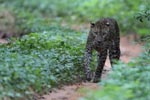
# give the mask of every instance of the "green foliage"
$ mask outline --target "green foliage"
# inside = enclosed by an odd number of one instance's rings
[[[146,50],[140,57],[135,60],[128,63],[129,64],[124,64],[120,62],[118,65],[114,66],[114,67],[113,71],[110,72],[107,79],[102,81],[100,84],[103,87],[96,91],[88,93],[86,97],[85,97],[80,100],[149,100],[150,98],[149,91],[150,93],[150,86],[149,88],[150,82],[150,72],[150,53],[149,51],[150,49],[146,49]],[[150,45],[146,45],[147,47],[145,48],[150,48]],[[146,39],[146,40],[150,41],[147,39]]]
[[[141,12],[139,13],[136,18],[138,20],[141,22],[143,22],[143,19],[148,19],[146,20],[150,21],[150,10],[145,10],[147,11]]]
[[[0,52],[1,56],[0,61],[0,99],[5,99],[3,98],[18,100],[22,100],[21,98],[31,99],[32,100],[34,98],[31,98],[33,93],[37,92],[38,93],[48,92],[52,87],[64,84],[66,84],[74,82],[81,81],[81,78],[83,78],[83,65],[83,56],[85,41],[85,34],[78,33],[71,30],[60,28],[51,27],[51,31],[47,31],[39,33],[32,33],[28,35],[23,36],[21,39],[17,40],[14,42],[7,45],[0,45]]]
[[[6,9],[12,13],[13,13],[15,19],[15,23],[14,24],[16,28],[18,34],[24,34],[32,32],[36,32],[45,30],[49,30],[49,25],[53,25],[54,23],[59,24],[63,22],[70,23],[75,23],[86,22],[95,21],[103,17],[112,17],[118,20],[121,31],[127,31],[140,33],[143,29],[147,31],[148,33],[150,24],[147,22],[143,21],[143,23],[139,23],[141,22],[133,19],[137,18],[141,20],[144,17],[149,15],[149,10],[144,13],[137,14],[137,12],[145,10],[149,5],[150,2],[148,0],[146,1],[138,0],[140,1],[122,0],[81,0],[63,0],[59,1],[53,0],[16,0],[12,1],[8,0],[1,0],[0,8],[2,9]]]
[[[144,25],[146,22],[148,27],[150,26],[149,22],[150,20],[150,10],[148,9],[144,11],[142,11],[136,15],[136,19],[140,22],[142,23],[139,25]],[[137,29],[137,32],[141,34],[140,35],[143,37],[147,37],[145,36],[149,35],[149,31],[146,26],[144,29],[144,27],[141,29]]]

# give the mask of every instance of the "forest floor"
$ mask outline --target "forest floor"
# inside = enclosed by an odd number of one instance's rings
[[[100,87],[97,83],[87,82],[85,83],[78,83],[73,85],[65,86],[62,87],[58,89],[53,89],[53,91],[48,94],[44,95],[41,99],[38,100],[77,100],[85,95],[88,91],[88,90],[92,91],[91,90],[99,89]],[[127,63],[132,59],[138,56],[142,51],[142,47],[141,45],[134,42],[132,41],[134,40],[132,35],[130,36],[122,36],[121,38],[121,42],[120,46],[121,50],[121,58],[120,58],[123,62]],[[111,69],[110,63],[107,57],[107,60],[105,64],[104,70],[102,78],[105,79],[105,78],[107,75],[107,74]],[[7,41],[3,39],[0,39],[0,43],[7,43]]]
[[[88,90],[92,91],[91,90],[99,89],[100,87],[97,83],[87,82],[85,83],[78,83],[73,85],[65,86],[64,86],[58,89],[55,89],[50,93],[46,95],[44,95],[42,99],[38,99],[41,100],[79,100],[79,98],[82,98],[88,91]],[[132,59],[136,57],[140,54],[142,50],[142,46],[141,45],[134,42],[133,41],[133,36],[122,36],[121,38],[121,42],[120,46],[121,50],[121,58],[120,58],[123,62],[127,63]],[[105,78],[107,75],[107,74],[111,69],[110,63],[108,57],[107,60],[105,64],[104,70],[102,78],[105,79]]]

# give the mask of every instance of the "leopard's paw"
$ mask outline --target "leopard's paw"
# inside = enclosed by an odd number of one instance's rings
[[[102,80],[98,77],[94,77],[93,82],[93,83],[97,83],[101,81]]]
[[[87,74],[86,72],[86,79],[87,81],[91,81],[93,77],[93,73],[92,72],[88,72]]]

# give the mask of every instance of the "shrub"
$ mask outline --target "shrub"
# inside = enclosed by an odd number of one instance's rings
[[[112,17],[118,20],[121,31],[130,32],[136,32],[142,35],[144,35],[142,33],[146,32],[148,35],[149,29],[148,31],[149,22],[143,21],[143,24],[138,21],[134,21],[135,17],[138,18],[134,15],[137,15],[140,19],[142,18],[138,16],[145,16],[149,15],[149,11],[144,14],[138,14],[136,13],[139,11],[143,12],[142,11],[146,9],[147,9],[149,3],[148,2],[150,1],[143,2],[145,1],[140,1],[120,0],[109,0],[105,1],[93,0],[75,0],[77,1],[71,0],[63,0],[59,1],[49,0],[26,0],[22,1],[18,0],[13,1],[5,0],[1,0],[0,9],[5,9],[12,13],[14,13],[13,14],[15,18],[15,25],[17,34],[26,34],[32,32],[37,32],[45,30],[49,31],[49,25],[51,25],[55,23],[57,24],[61,24],[62,22],[71,23],[75,23],[95,21],[103,17]]]
[[[33,100],[32,96],[35,92],[38,93],[48,92],[52,87],[54,87],[65,84],[68,84],[79,81],[83,78],[83,65],[82,67],[83,59],[83,54],[84,48],[83,46],[85,41],[83,41],[85,38],[85,34],[83,34],[66,29],[60,28],[51,27],[52,30],[39,33],[32,33],[28,35],[23,36],[21,39],[17,40],[14,42],[7,45],[0,45],[0,52],[1,56],[0,61],[0,99],[4,99],[4,98],[16,100],[22,100],[22,98],[30,99]]]

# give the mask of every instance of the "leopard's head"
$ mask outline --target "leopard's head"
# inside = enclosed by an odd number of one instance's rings
[[[106,41],[109,41],[111,38],[111,34],[112,36],[111,31],[114,29],[112,29],[114,26],[112,22],[111,21],[111,20],[104,19],[99,21],[98,21],[95,23],[91,23],[91,27],[90,32],[94,37],[94,41],[92,41],[96,44],[101,44]]]

